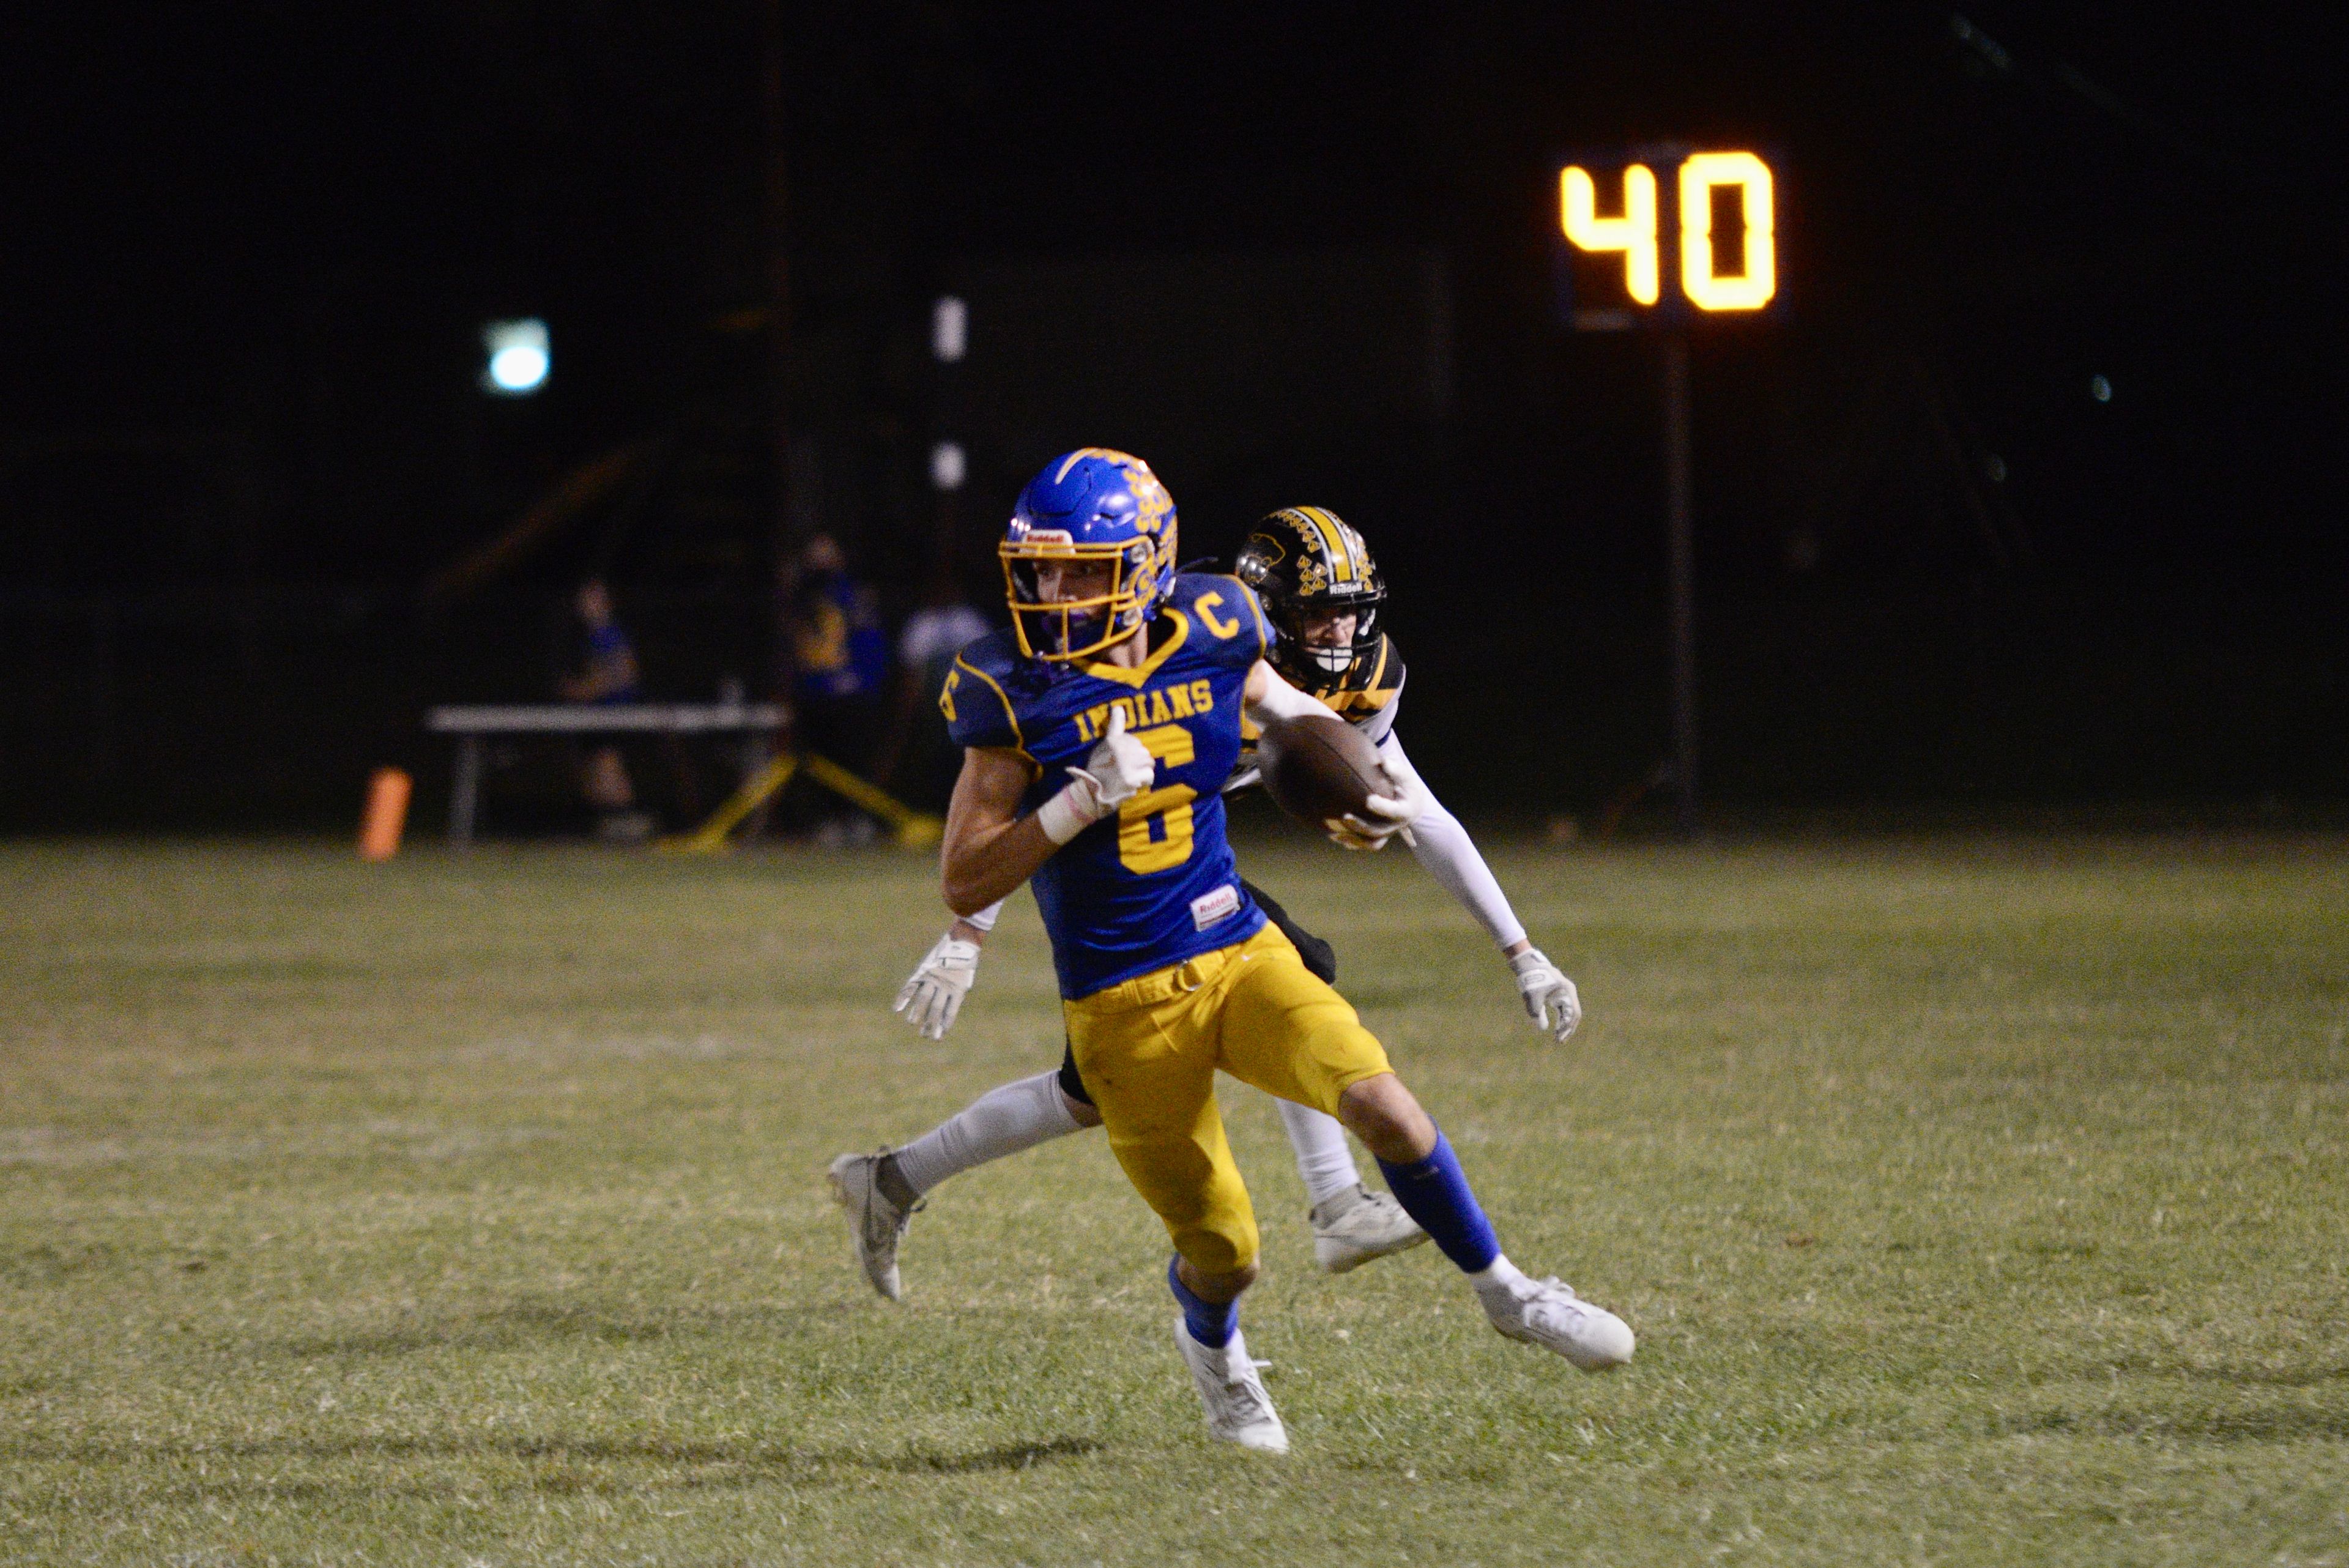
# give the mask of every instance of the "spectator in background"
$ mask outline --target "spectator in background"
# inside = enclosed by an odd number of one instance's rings
[[[988,622],[962,597],[949,568],[943,567],[932,576],[920,606],[905,621],[898,641],[899,684],[889,739],[875,762],[878,782],[895,789],[913,805],[943,811],[962,760],[936,703],[952,661],[963,647],[992,629]]]
[[[603,581],[592,578],[580,586],[573,604],[585,633],[583,663],[577,673],[562,677],[558,688],[565,701],[595,705],[627,704],[643,700],[639,667],[633,646],[616,620],[611,592]],[[637,809],[632,781],[617,744],[604,743],[587,754],[582,768],[583,793],[597,815],[597,836],[612,842],[640,843],[650,836],[654,825],[648,815]]]
[[[791,586],[788,616],[796,675],[799,744],[859,774],[868,771],[888,674],[888,644],[873,591],[851,576],[839,545],[826,533],[810,537],[797,563],[796,583]],[[875,836],[873,820],[854,811],[819,826],[819,837],[864,842]]]

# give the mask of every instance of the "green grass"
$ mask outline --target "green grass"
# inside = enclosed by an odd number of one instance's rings
[[[1330,1281],[1312,1272],[1299,1188],[1268,1104],[1239,1089],[1226,1102],[1266,1227],[1268,1272],[1246,1319],[1296,1446],[1279,1461],[1210,1447],[1168,1337],[1163,1237],[1095,1137],[1072,1138],[944,1188],[911,1231],[903,1306],[866,1293],[820,1176],[831,1154],[913,1135],[989,1085],[1057,1059],[1058,1015],[1031,906],[1014,908],[956,1033],[921,1043],[885,1006],[939,919],[927,864],[889,854],[694,862],[553,850],[414,855],[380,869],[308,846],[0,846],[0,1563],[2349,1563],[2349,851],[2341,840],[2100,841],[1976,838],[1900,845],[1498,852],[1496,868],[1537,936],[1581,982],[1590,1021],[1566,1048],[1534,1035],[1483,937],[1402,855],[1354,858],[1293,842],[1248,849],[1249,869],[1339,946],[1347,989],[1460,1147],[1514,1258],[1623,1312],[1642,1339],[1634,1367],[1600,1379],[1496,1336],[1432,1249]]]

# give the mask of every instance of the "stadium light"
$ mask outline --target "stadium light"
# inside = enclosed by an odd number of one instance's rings
[[[966,456],[960,443],[945,440],[935,444],[931,457],[931,476],[936,489],[947,492],[959,490],[966,477]]]
[[[488,358],[481,383],[484,389],[495,395],[515,397],[533,395],[543,386],[552,366],[546,323],[535,317],[490,323],[483,328],[482,337]]]
[[[934,304],[931,343],[935,358],[945,363],[957,363],[963,358],[967,348],[968,310],[964,301],[957,296],[947,296],[938,298]]]

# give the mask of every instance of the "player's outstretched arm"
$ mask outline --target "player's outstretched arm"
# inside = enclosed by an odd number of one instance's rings
[[[1521,999],[1536,1027],[1564,1042],[1578,1025],[1583,1014],[1575,985],[1528,940],[1523,926],[1465,828],[1422,784],[1423,810],[1414,826],[1413,853],[1420,864],[1463,905],[1493,938],[1512,971]],[[1380,753],[1391,772],[1402,771],[1417,776],[1397,737],[1391,732],[1380,743]]]
[[[1323,701],[1290,684],[1268,661],[1259,659],[1252,667],[1243,687],[1243,711],[1251,721],[1260,723],[1269,719],[1288,719],[1317,714],[1336,718],[1340,717]]]

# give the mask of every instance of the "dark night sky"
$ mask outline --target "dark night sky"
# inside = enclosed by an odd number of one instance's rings
[[[817,423],[918,418],[897,361],[939,269],[959,256],[1436,245],[1454,258],[1471,505],[1522,511],[1565,452],[1627,498],[1640,483],[1603,410],[1637,392],[1623,345],[1563,341],[1544,319],[1549,165],[1556,151],[1663,137],[1772,146],[1786,163],[1789,323],[1699,346],[1723,484],[1777,490],[1834,422],[1782,428],[1882,357],[1926,360],[2013,472],[2013,503],[2056,554],[2129,571],[2230,552],[2264,573],[2314,548],[2338,561],[2327,452],[2339,442],[2341,178],[2323,137],[2333,70],[2300,14],[2230,11],[2165,22],[2127,6],[1971,12],[2018,63],[2012,76],[1983,71],[1938,8],[1623,7],[1129,7],[876,5],[788,14],[801,417]],[[266,448],[274,557],[288,575],[398,576],[483,525],[447,483],[467,444],[512,439],[543,469],[577,459],[705,399],[755,399],[759,359],[702,325],[760,300],[758,16],[750,6],[424,5],[373,11],[289,6],[82,11],[30,47],[11,109],[5,426],[15,432],[242,429]],[[562,368],[548,397],[483,434],[470,380],[481,318],[529,309],[555,322]],[[1607,439],[1587,451],[1553,436],[1580,417]],[[2116,110],[2066,82],[2071,71],[2114,96]],[[2102,408],[2085,390],[2097,372],[2119,389]]]
[[[923,349],[928,301],[942,286],[1003,287],[1032,320],[1060,277],[1107,298],[1165,277],[1143,340],[1178,341],[1192,285],[1352,268],[1441,276],[1451,391],[1415,425],[1348,384],[1247,448],[1248,396],[1296,399],[1287,382],[1236,389],[1220,429],[1216,350],[1137,365],[1081,322],[1042,348],[989,343],[965,396],[1027,421],[976,445],[963,524],[976,544],[1042,457],[1114,435],[1070,389],[1107,385],[1166,417],[1150,427],[1194,551],[1227,547],[1249,515],[1303,499],[1335,505],[1367,526],[1410,598],[1397,609],[1432,682],[1529,654],[1508,627],[1617,615],[1564,659],[1649,668],[1609,642],[1649,636],[1661,556],[1653,342],[1562,333],[1550,314],[1557,156],[1658,139],[1769,149],[1781,170],[1783,311],[1773,322],[1712,326],[1695,340],[1700,594],[1718,602],[2033,603],[2051,649],[2075,602],[2126,592],[2227,601],[2251,625],[2273,606],[2331,625],[2348,555],[2335,476],[2344,442],[2344,169],[2333,144],[2341,57],[2313,7],[1979,6],[1965,14],[1996,48],[1967,45],[1942,7],[871,4],[785,8],[793,331],[791,418],[810,462],[797,519],[834,527],[902,606],[932,524],[922,462],[947,417]],[[12,543],[0,589],[30,597],[265,581],[406,594],[576,465],[626,441],[667,432],[699,464],[640,532],[677,537],[616,561],[623,580],[718,568],[754,582],[769,533],[768,358],[758,333],[720,328],[766,298],[758,5],[433,4],[71,8],[14,36],[0,250],[0,510]],[[556,372],[543,396],[498,403],[478,390],[480,323],[527,312],[552,323]],[[1708,655],[1763,681],[1764,647],[1725,623]],[[1366,319],[1361,348],[1385,352],[1406,328]],[[2302,651],[2240,654],[2304,672]],[[2211,660],[2178,641],[2163,670]]]

